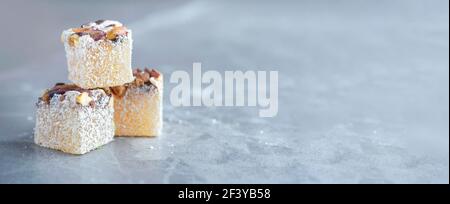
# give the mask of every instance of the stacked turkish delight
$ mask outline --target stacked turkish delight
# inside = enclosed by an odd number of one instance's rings
[[[163,78],[161,73],[153,69],[136,70],[132,71],[131,65],[132,45],[132,32],[119,22],[108,20],[100,20],[63,31],[61,39],[65,48],[69,74],[68,78],[73,84],[58,83],[53,87],[45,91],[38,101],[37,106],[35,133],[35,144],[73,154],[83,154],[99,147],[112,141],[114,136],[160,136],[162,125],[162,98]]]

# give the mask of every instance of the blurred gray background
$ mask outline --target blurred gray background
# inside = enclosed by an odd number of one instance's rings
[[[0,49],[0,168],[0,183],[449,183],[449,2],[445,0],[396,0],[242,1],[55,1],[2,1],[0,3],[0,20],[2,45]],[[67,81],[67,69],[64,49],[59,39],[62,30],[96,19],[117,19],[134,31],[133,65],[155,67],[166,75],[164,121],[164,134],[157,138],[117,138],[114,142],[83,156],[73,156],[33,145],[34,104],[43,90],[60,81]],[[171,107],[168,97],[173,84],[168,83],[169,75],[176,70],[192,70],[192,62],[203,62],[203,70],[279,70],[279,114],[273,118],[259,118],[257,110],[252,108]]]

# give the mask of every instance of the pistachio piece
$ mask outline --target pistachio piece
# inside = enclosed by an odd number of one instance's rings
[[[77,103],[82,105],[85,106],[89,105],[92,100],[93,100],[89,95],[87,92],[84,92],[82,93],[76,97],[76,101]]]
[[[76,46],[79,40],[79,35],[77,34],[73,34],[69,36],[68,40],[68,44],[73,47]]]
[[[128,32],[126,27],[122,26],[118,27],[115,27],[110,30],[107,34],[106,36],[109,40],[113,41],[117,40],[118,35],[119,36],[122,36],[127,35]]]

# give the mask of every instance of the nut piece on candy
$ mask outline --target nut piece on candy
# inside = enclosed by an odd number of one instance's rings
[[[117,86],[115,87],[111,87],[111,91],[115,96],[119,97],[123,97],[126,91],[127,87],[125,86]]]
[[[146,69],[143,71],[138,69],[133,72],[135,77],[134,81],[121,86],[123,88],[113,87],[111,90],[115,99],[114,104],[114,118],[116,126],[115,136],[158,136],[161,134],[163,123],[162,119],[163,99],[163,78],[161,74],[155,70],[150,70]]]
[[[131,65],[132,49],[132,32],[121,24],[120,22],[108,20],[101,20],[85,24],[80,27],[68,29],[63,32],[61,38],[65,48],[69,74],[68,79],[80,87],[87,89],[102,87],[108,87],[119,86],[134,81]]]
[[[118,27],[115,27],[110,30],[107,34],[106,36],[108,40],[116,41],[117,40],[119,36],[123,36],[127,35],[128,31],[128,29],[126,27],[122,26]]]
[[[85,106],[89,105],[92,100],[93,100],[89,95],[87,92],[82,92],[81,94],[76,97],[76,102],[84,106]]]
[[[75,34],[71,34],[73,35],[70,35],[68,40],[68,44],[73,47],[74,46],[76,46],[79,40],[79,35]]]
[[[34,134],[34,139],[35,143],[41,146],[73,154],[83,154],[108,143],[113,140],[115,128],[113,119],[114,115],[114,107],[112,95],[102,89],[84,89],[72,84],[64,84],[58,83],[53,88],[46,90],[44,94],[39,99],[37,103],[36,124]]]

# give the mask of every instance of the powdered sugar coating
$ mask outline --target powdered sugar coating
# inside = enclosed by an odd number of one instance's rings
[[[113,27],[118,27],[123,26],[123,24],[117,21],[111,20],[102,20],[102,22],[98,24],[96,23],[98,22],[92,22],[85,24],[80,27],[85,28],[91,28],[101,30],[105,32],[109,32]]]
[[[36,144],[50,148],[73,154],[83,154],[99,147],[113,140],[115,127],[113,120],[113,98],[104,94],[103,90],[92,90],[92,96],[96,104],[96,107],[78,105],[75,98],[81,93],[77,91],[68,91],[62,95],[56,94],[51,98],[49,104],[44,101],[39,101],[37,105],[36,123],[34,139]]]
[[[62,40],[64,44],[68,66],[69,74],[68,78],[74,83],[83,88],[92,88],[118,86],[133,81],[131,65],[132,47],[132,31],[128,29],[128,34],[123,36],[119,36],[116,42],[105,39],[96,41],[88,35],[79,36],[75,44],[70,46],[69,40],[70,36],[74,33],[72,29],[67,30],[63,31]]]

